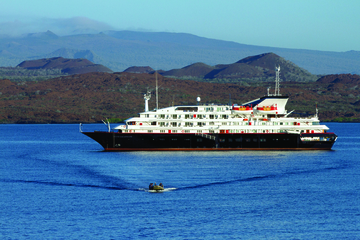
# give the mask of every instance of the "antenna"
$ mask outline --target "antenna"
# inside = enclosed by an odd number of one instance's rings
[[[145,112],[148,112],[149,111],[148,102],[150,100],[151,96],[151,92],[149,90],[145,95],[144,93],[145,105]]]
[[[280,76],[279,78],[280,72],[280,65],[277,67],[275,67],[276,72],[275,87],[275,92],[274,96],[280,96],[279,88]]]

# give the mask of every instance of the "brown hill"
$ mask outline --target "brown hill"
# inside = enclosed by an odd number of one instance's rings
[[[164,76],[182,78],[219,79],[227,79],[227,82],[232,82],[240,80],[248,80],[252,81],[256,80],[265,81],[273,81],[275,76],[275,66],[281,66],[281,80],[284,81],[305,82],[312,81],[316,81],[318,77],[301,68],[277,55],[273,53],[267,53],[263,54],[245,58],[233,64],[221,64],[213,66],[210,66],[203,63],[196,63],[180,69],[175,69],[161,73]]]
[[[0,96],[0,123],[54,123],[99,122],[106,117],[115,121],[119,121],[136,115],[144,110],[144,103],[143,94],[150,90],[154,95],[155,87],[155,74],[111,73],[86,73],[56,78],[47,81],[14,83],[8,80],[0,80],[1,91]],[[319,109],[321,120],[354,121],[360,121],[360,111],[359,107],[360,89],[356,88],[348,89],[336,89],[336,93],[327,89],[331,83],[316,82],[312,83],[305,83],[283,82],[280,91],[283,95],[289,95],[290,99],[287,108],[289,110],[297,110],[291,115],[304,114],[314,114],[316,103]],[[158,75],[159,89],[159,107],[166,107],[171,105],[196,104],[196,97],[200,95],[203,103],[228,103],[230,93],[232,103],[240,104],[265,95],[269,86],[273,87],[275,83],[265,83],[261,86],[251,86],[247,87],[236,84],[222,84],[172,79]],[[149,101],[149,109],[155,108],[155,95]]]
[[[70,59],[59,57],[53,58],[48,58],[36,60],[30,60],[21,62],[18,66],[27,69],[61,69],[62,72],[66,74],[77,74],[93,72],[112,72],[112,70],[100,64],[95,64],[90,61],[86,59]]]
[[[203,63],[195,63],[180,69],[175,69],[167,71],[162,72],[161,74],[164,76],[184,77],[207,78],[205,76],[210,72],[214,70],[215,68],[211,66],[207,65]]]
[[[332,75],[328,75],[324,76],[317,80],[317,82],[322,83],[336,83],[349,84],[353,85],[356,84],[360,84],[360,76],[355,74],[334,74]]]
[[[134,67],[130,67],[124,70],[124,72],[133,73],[151,73],[155,71],[150,67],[148,66],[132,66]]]

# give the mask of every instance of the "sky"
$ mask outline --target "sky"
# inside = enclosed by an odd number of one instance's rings
[[[25,33],[42,32],[49,30],[58,35],[65,35],[88,32],[99,32],[109,30],[125,30],[159,32],[189,33],[202,37],[230,41],[244,44],[285,48],[343,52],[352,50],[360,51],[360,0],[200,0],[85,0],[0,0],[0,36],[5,35],[17,36]]]

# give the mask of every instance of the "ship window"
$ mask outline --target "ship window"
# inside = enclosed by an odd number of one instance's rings
[[[250,138],[246,138],[245,141],[247,142],[251,142],[251,139]]]
[[[214,125],[214,122],[210,122],[209,125]]]
[[[280,122],[280,125],[283,125],[283,122]]]
[[[222,125],[227,125],[227,122],[222,122]]]
[[[165,114],[160,114],[159,117],[160,115],[160,119],[165,119]]]
[[[152,124],[153,126],[156,125],[156,122],[151,122],[151,126]]]
[[[197,130],[197,133],[202,133],[202,130]]]
[[[165,141],[165,139],[163,138],[159,138],[160,141]]]
[[[149,133],[152,133],[154,131],[152,130],[148,130]],[[134,132],[135,132],[135,131],[134,130]]]
[[[160,130],[160,133],[165,133],[165,130]]]
[[[172,116],[173,119],[177,119],[177,115],[175,114],[173,115]]]
[[[175,122],[171,122],[171,126],[174,127],[178,126],[177,125],[177,123]]]
[[[242,142],[242,138],[236,138],[235,141],[238,142]]]
[[[177,130],[174,130],[171,132],[176,133],[177,133]]]
[[[198,137],[197,142],[202,142],[202,140],[203,139],[199,138]]]
[[[187,113],[185,116],[185,119],[189,119],[190,117],[189,113],[188,115]]]
[[[176,138],[174,138],[170,140],[174,141],[178,141],[177,140]]]
[[[210,120],[211,119],[214,119],[214,115],[209,115]]]
[[[254,137],[253,142],[257,142],[258,140],[259,139],[255,138]]]
[[[261,142],[266,142],[266,139],[265,138],[261,138],[260,141]]]
[[[219,139],[220,142],[225,142],[225,139],[221,139],[223,138]]]
[[[190,130],[185,130],[185,133],[190,133]]]

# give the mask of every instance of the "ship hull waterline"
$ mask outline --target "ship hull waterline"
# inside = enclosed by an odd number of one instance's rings
[[[105,151],[242,151],[246,150],[255,151],[283,151],[310,150],[330,150],[338,137],[333,133],[301,134],[277,133],[236,133],[216,134],[172,133],[160,133],[156,134],[152,133],[124,133],[95,131],[96,132],[81,132],[96,141],[103,147]],[[314,141],[302,140],[302,138],[317,138],[318,140]]]

